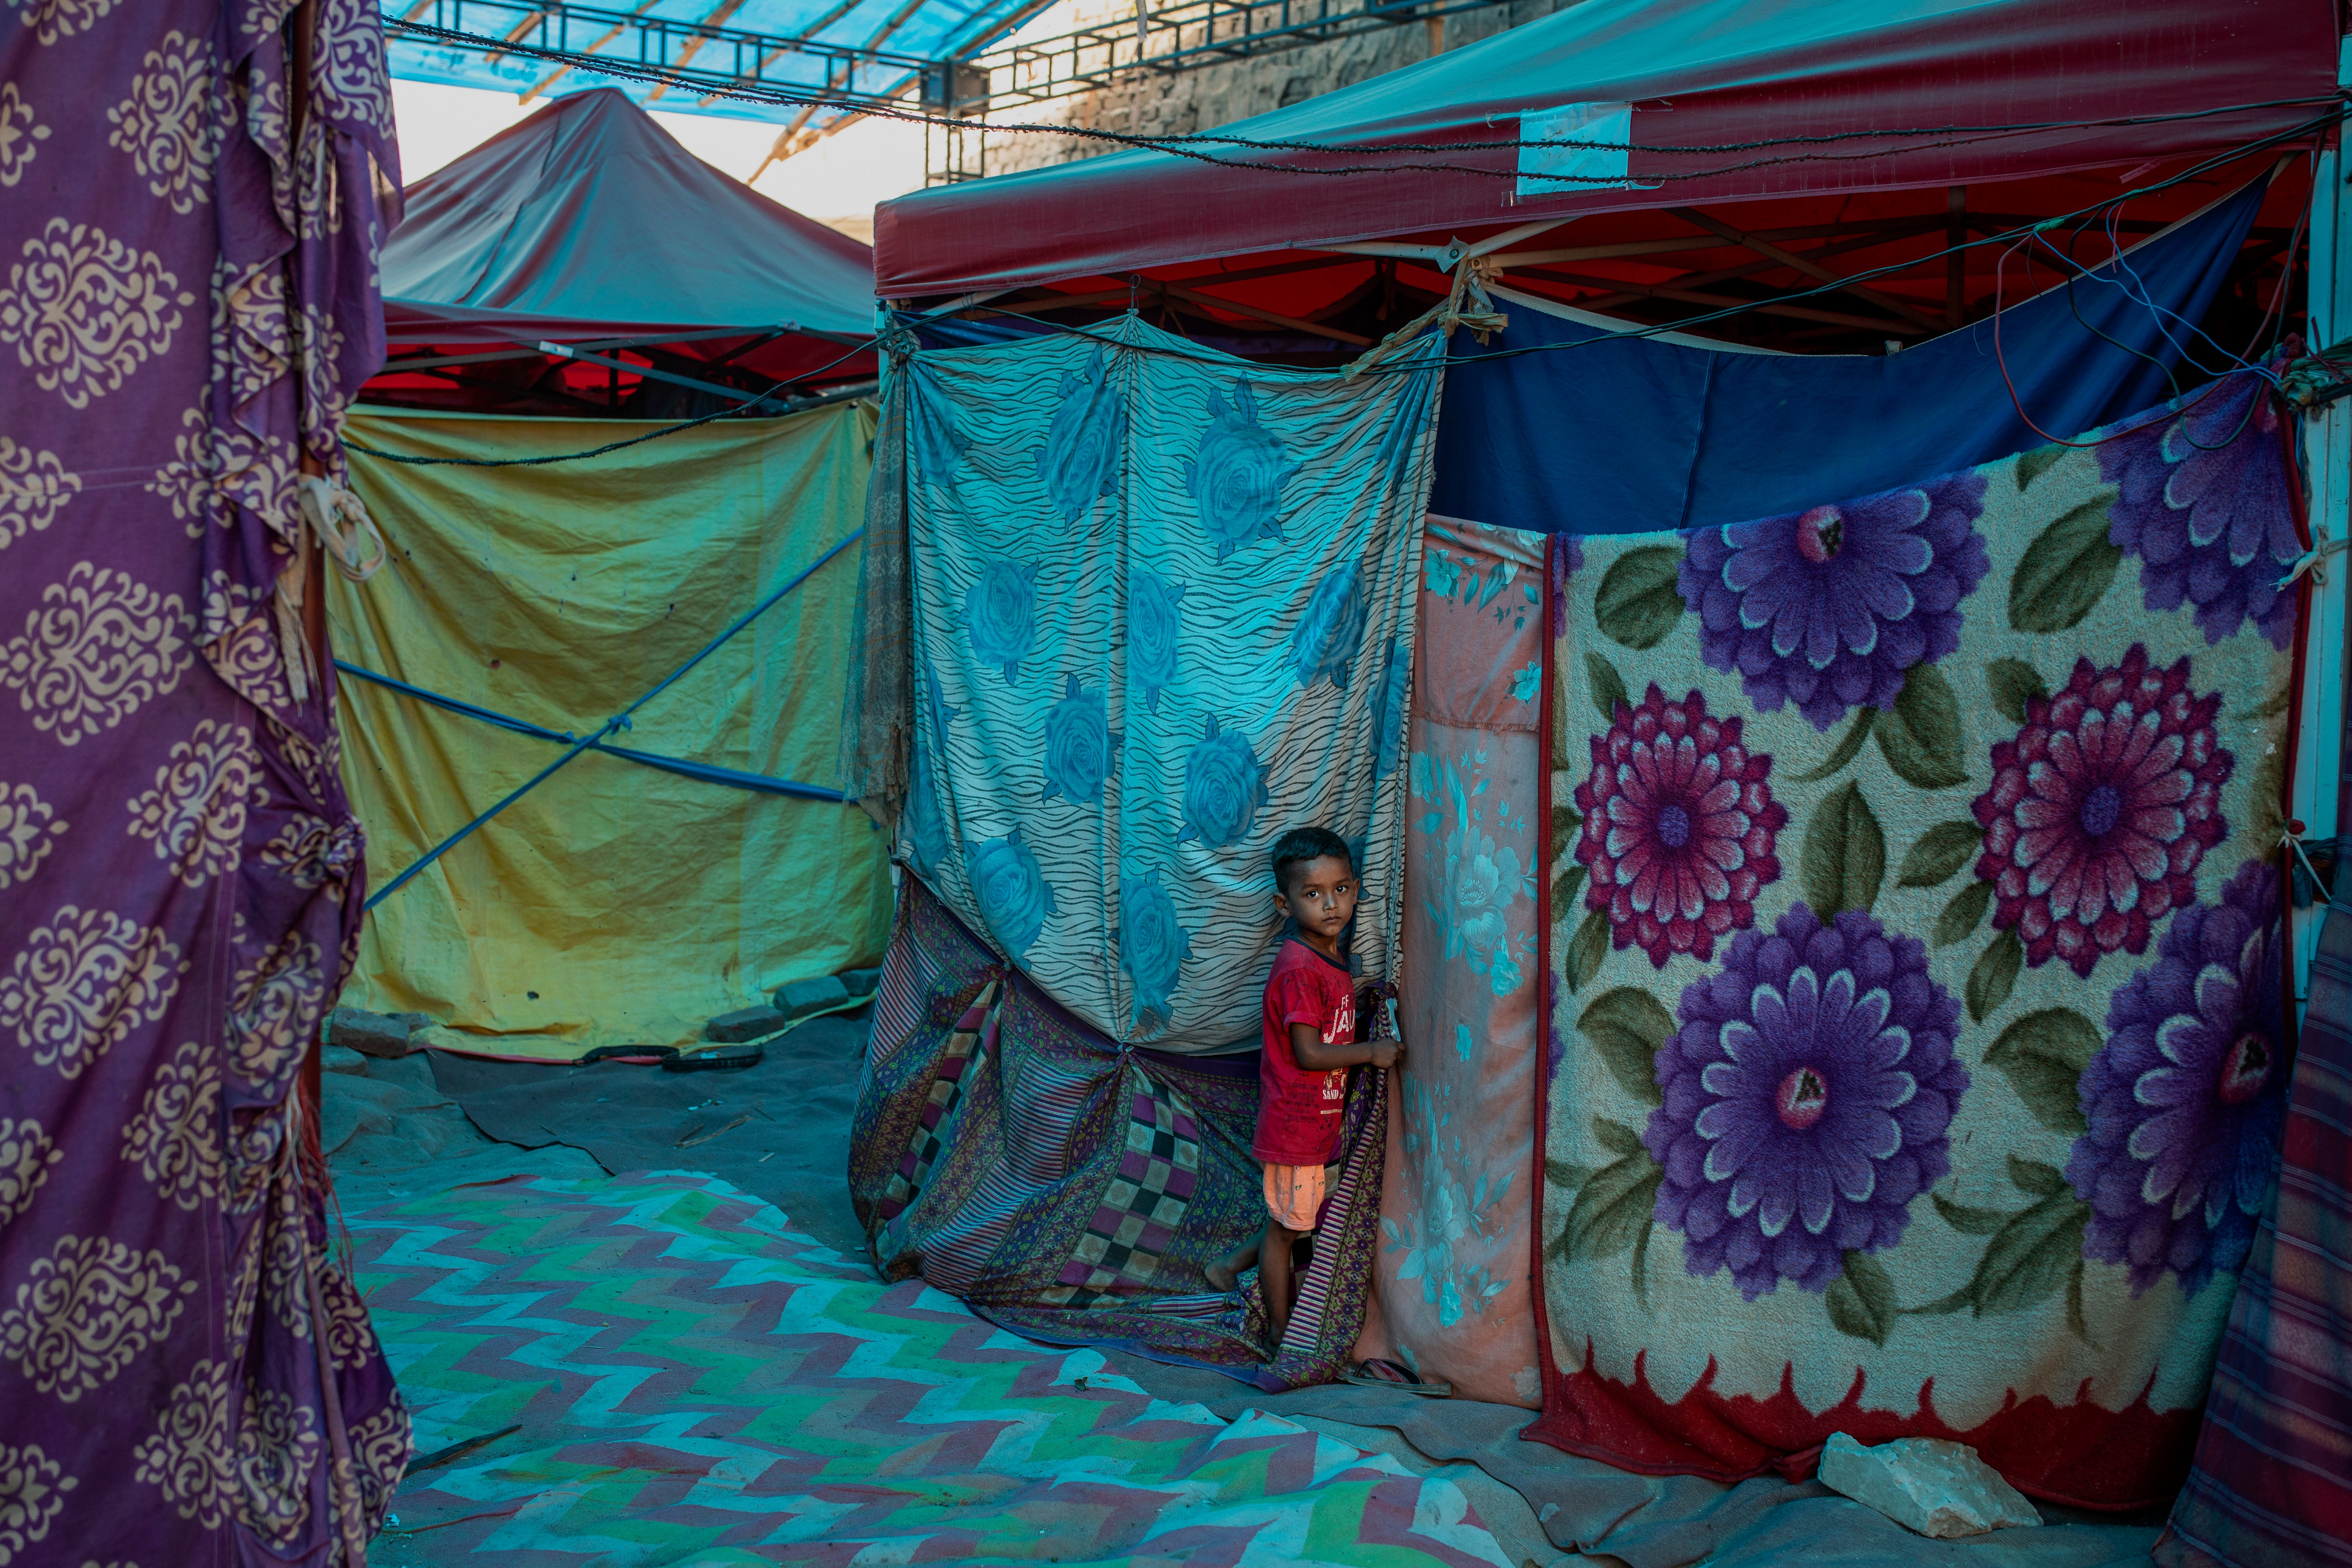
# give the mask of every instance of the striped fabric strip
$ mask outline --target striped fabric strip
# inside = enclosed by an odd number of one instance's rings
[[[874,1005],[866,1070],[870,1073],[876,1065],[888,1060],[910,1039],[923,1017],[932,983],[937,979],[938,965],[912,926],[910,904],[901,899],[892,938],[884,958]]]
[[[2352,909],[2331,904],[2315,965],[2283,1142],[2278,1193],[2273,1215],[2263,1223],[2241,1280],[2211,1386],[2194,1468],[2152,1556],[2167,1568],[2305,1568],[2352,1563]]]
[[[1339,1261],[1338,1248],[1318,1244],[1300,1280],[1281,1349],[1310,1353],[1318,1342],[1331,1301],[1333,1277]],[[1377,1206],[1381,1196],[1378,1176],[1367,1181],[1367,1168],[1381,1144],[1381,1134],[1355,1137],[1318,1222],[1319,1236],[1345,1235],[1356,1206],[1368,1203]],[[1373,1092],[1370,1111],[1361,1123],[1366,1129],[1384,1129],[1387,1124],[1387,1098],[1391,1075],[1383,1071],[1370,1074]]]

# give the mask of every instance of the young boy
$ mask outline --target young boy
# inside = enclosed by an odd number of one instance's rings
[[[1398,1041],[1356,1042],[1353,985],[1339,942],[1354,912],[1360,888],[1347,844],[1327,829],[1307,826],[1284,833],[1272,849],[1276,910],[1292,921],[1264,992],[1260,1108],[1251,1153],[1264,1165],[1264,1191],[1269,1216],[1262,1239],[1211,1267],[1211,1280],[1231,1290],[1240,1271],[1257,1262],[1271,1346],[1279,1350],[1297,1294],[1292,1247],[1315,1230],[1325,1190],[1326,1166],[1337,1152],[1348,1068],[1361,1063],[1389,1068],[1403,1055]]]

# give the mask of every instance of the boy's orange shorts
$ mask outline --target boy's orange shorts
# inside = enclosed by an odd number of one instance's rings
[[[1268,1164],[1264,1166],[1264,1191],[1268,1213],[1275,1221],[1297,1235],[1314,1232],[1327,1189],[1328,1168],[1324,1166],[1294,1166]]]

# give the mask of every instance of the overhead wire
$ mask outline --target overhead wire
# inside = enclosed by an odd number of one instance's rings
[[[1866,282],[1907,271],[1955,253],[1993,245],[2011,246],[2038,228],[2055,227],[2190,181],[2253,153],[2308,136],[2344,119],[2347,110],[2339,109],[2214,154],[2168,177],[2066,213],[1937,248],[1925,256],[1862,269],[1832,281],[1758,300],[1612,334],[1614,341],[1678,332],[1749,312],[1764,305],[1793,302],[1843,290],[1855,282]],[[1593,340],[1569,340],[1450,356],[1449,366],[1576,349]]]
[[[2123,129],[2331,101],[2333,97],[2304,96],[2162,114],[1989,125],[1876,129],[1706,144],[1632,144],[1571,137],[1428,142],[1344,143],[1238,137],[1213,132],[1152,137],[1064,123],[978,121],[816,93],[740,86],[725,87],[652,64],[485,37],[387,16],[388,31],[452,47],[529,57],[632,81],[691,88],[703,96],[777,107],[838,109],[876,118],[990,133],[1051,134],[1163,153],[1228,168],[1326,177],[1398,173],[1441,173],[1517,180],[1518,170],[1467,164],[1409,163],[1321,167],[1221,157],[1192,150],[1201,146],[1233,146],[1255,151],[1332,153],[1368,156],[1551,147],[1696,156],[1869,139],[1949,138],[1913,142],[1903,153],[1931,151],[2052,130]],[[1816,153],[1756,160],[1686,172],[1644,172],[1644,181],[1691,181],[1790,163],[1869,161],[1889,155],[1886,149],[1876,148],[1852,153]],[[1544,175],[1554,183],[1616,186],[1624,182],[1603,175]]]
[[[1942,247],[1921,257],[1867,268],[1807,288],[1651,325],[1630,326],[1603,339],[1563,340],[1447,356],[1449,369],[1531,354],[1569,351],[1600,341],[1623,341],[1682,332],[1757,310],[1843,291],[1854,285],[1908,271],[1954,254],[1990,245],[2005,246],[2003,258],[2044,230],[2104,217],[2111,243],[2121,254],[2113,219],[2127,203],[2198,178],[2241,158],[2308,136],[2344,119],[2348,110],[2339,105],[2326,113],[2211,155],[2168,177],[2055,216]],[[386,452],[346,438],[347,447],[385,460],[410,465],[449,465],[488,468],[537,466],[591,458],[704,425],[742,411],[726,408],[688,421],[582,451],[525,458],[494,459],[430,457]],[[1090,325],[1045,321],[1033,315],[1024,318],[1049,333],[1084,338],[1118,350],[1206,363],[1228,363],[1234,356],[1158,344],[1120,343]],[[747,406],[754,406],[785,386],[801,384],[882,343],[881,334],[862,340],[824,367],[778,382]],[[2001,263],[1996,266],[1996,309],[1992,318],[1997,360],[2001,358],[2000,333]],[[1414,374],[1426,367],[1394,363],[1368,368],[1367,374]],[[2019,404],[2018,411],[2029,428],[2056,443],[2035,425]],[[2153,301],[2130,296],[2154,311]]]

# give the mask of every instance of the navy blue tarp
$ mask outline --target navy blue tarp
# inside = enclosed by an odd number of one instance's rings
[[[1785,355],[1717,351],[1617,334],[1512,304],[1508,327],[1482,345],[1468,332],[1454,333],[1440,417],[1432,510],[1444,515],[1535,531],[1601,534],[1709,526],[1794,510],[1966,468],[2044,444],[2018,411],[2053,437],[2072,437],[2160,403],[2171,393],[2166,371],[2215,296],[2263,197],[2261,182],[2127,254],[2141,293],[2174,314],[2163,318],[2117,287],[2116,265],[2006,310],[2000,341],[2017,402],[2004,383],[1989,320],[1885,357]],[[1494,358],[1499,352],[1548,344],[1580,345]],[[2022,256],[2009,269],[2023,285]]]

